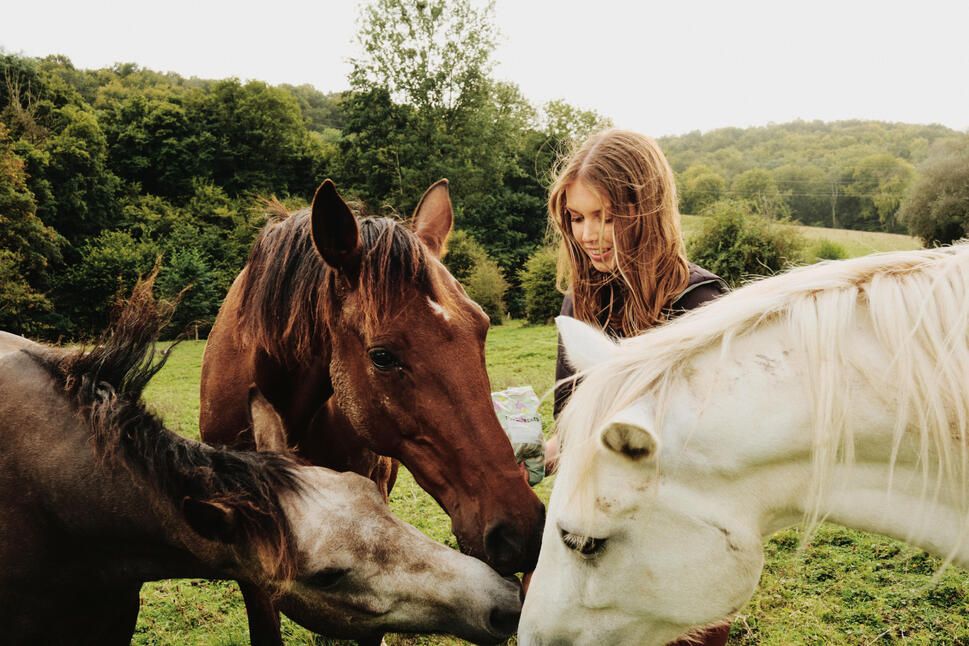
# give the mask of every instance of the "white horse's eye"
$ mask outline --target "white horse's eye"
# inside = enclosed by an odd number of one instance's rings
[[[570,533],[560,528],[560,534],[563,544],[570,550],[576,553],[581,557],[585,559],[593,559],[600,555],[605,549],[607,538],[596,538],[588,536],[582,536]]]

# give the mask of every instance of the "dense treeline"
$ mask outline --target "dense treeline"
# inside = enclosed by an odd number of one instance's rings
[[[726,198],[751,200],[762,214],[772,216],[787,216],[809,225],[854,229],[902,232],[904,227],[897,217],[901,203],[916,177],[916,166],[925,161],[935,142],[960,137],[957,132],[939,125],[916,125],[858,121],[831,122],[799,122],[755,128],[725,128],[702,134],[696,131],[682,136],[662,138],[661,143],[678,177],[682,211],[699,214],[709,203]]]
[[[545,242],[545,189],[557,156],[576,138],[609,124],[602,116],[556,101],[536,109],[514,85],[493,80],[490,63],[496,37],[490,11],[459,1],[375,0],[364,8],[358,38],[362,55],[353,62],[349,92],[325,94],[310,86],[271,86],[258,81],[188,79],[123,63],[101,70],[80,70],[62,56],[34,59],[0,52],[0,329],[41,337],[86,338],[101,329],[115,297],[160,260],[159,287],[170,297],[187,287],[173,333],[195,323],[203,335],[263,220],[260,198],[275,195],[294,208],[305,204],[322,178],[332,177],[346,196],[366,205],[368,212],[408,215],[425,187],[441,177],[449,177],[464,249],[468,282],[495,315],[525,313],[521,270]],[[677,173],[683,212],[699,212],[721,199],[743,199],[755,212],[819,225],[897,231],[899,206],[934,150],[965,150],[950,142],[966,137],[942,127],[866,122],[808,123],[696,133],[661,140]]]

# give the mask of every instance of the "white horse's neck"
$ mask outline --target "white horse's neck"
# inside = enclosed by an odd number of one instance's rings
[[[835,468],[827,493],[822,499],[819,510],[822,519],[850,528],[878,533],[904,541],[944,558],[951,555],[956,564],[969,568],[969,541],[959,539],[964,520],[959,508],[949,500],[924,496],[921,471],[907,467],[896,467],[892,473],[887,465],[866,463]],[[755,517],[764,537],[801,522],[813,509],[813,501],[810,495],[812,472],[810,463],[805,460],[794,460],[789,463],[761,467],[725,486],[725,492],[744,507],[741,512]]]
[[[823,489],[818,493],[812,463],[814,447],[814,409],[805,365],[779,325],[757,334],[757,340],[737,339],[726,357],[712,351],[695,359],[682,386],[672,391],[669,412],[663,426],[663,469],[678,481],[696,483],[756,522],[765,536],[802,521],[816,511],[817,517],[849,527],[899,538],[969,568],[969,542],[965,514],[955,492],[925,474],[919,461],[918,438],[905,436],[893,451],[895,420],[891,412],[894,397],[890,383],[869,383],[872,375],[848,374],[845,385],[847,425],[853,434],[854,464],[837,464],[825,476]],[[856,358],[868,353],[866,360],[878,361],[863,329],[856,338],[847,340]]]

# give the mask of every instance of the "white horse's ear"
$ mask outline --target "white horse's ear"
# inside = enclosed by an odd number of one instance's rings
[[[568,362],[577,372],[589,369],[609,358],[617,348],[617,344],[600,330],[579,320],[565,316],[557,316],[555,321],[566,356]]]
[[[659,441],[657,437],[647,426],[648,421],[645,411],[635,405],[621,411],[608,423],[604,426],[600,433],[600,440],[604,448],[609,451],[623,456],[636,462],[644,462],[657,455],[659,448]]]
[[[250,388],[249,395],[249,412],[257,452],[258,451],[288,452],[284,423],[273,405],[266,399],[257,386],[253,384]]]

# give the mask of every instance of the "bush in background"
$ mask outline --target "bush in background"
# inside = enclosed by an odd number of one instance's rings
[[[794,228],[781,225],[753,212],[749,204],[743,201],[721,200],[707,207],[703,213],[707,218],[699,232],[688,243],[688,255],[692,261],[717,274],[734,287],[750,277],[771,275],[799,262],[802,258],[805,241],[802,235]]]
[[[494,325],[500,325],[504,320],[506,313],[504,299],[508,284],[496,263],[485,256],[477,263],[464,285],[469,296],[482,307]]]
[[[823,239],[817,242],[812,249],[812,254],[815,261],[826,260],[839,260],[847,258],[848,254],[845,248],[840,244],[831,240]]]
[[[535,324],[544,324],[549,322],[560,313],[562,301],[562,294],[556,289],[556,276],[557,254],[556,249],[549,247],[544,247],[535,252],[528,260],[520,276],[525,299],[525,314],[527,322]]]
[[[450,235],[447,242],[447,253],[443,259],[443,263],[457,280],[463,284],[467,281],[479,259],[486,256],[484,249],[473,237],[463,230],[457,230]]]
[[[448,251],[443,262],[455,278],[462,283],[470,298],[479,304],[487,313],[493,324],[500,325],[506,316],[505,296],[509,286],[497,263],[489,257],[483,247],[466,231],[455,231],[448,240]]]

